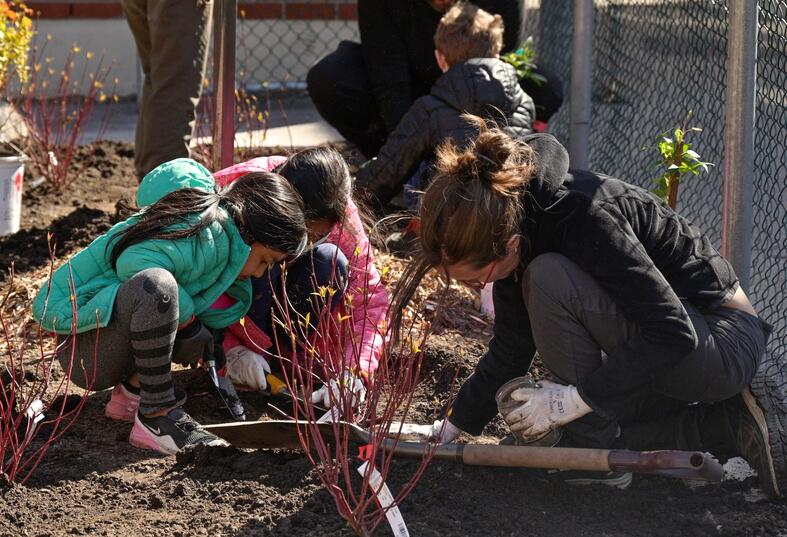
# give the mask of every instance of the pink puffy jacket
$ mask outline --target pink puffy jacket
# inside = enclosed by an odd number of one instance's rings
[[[370,376],[376,370],[384,344],[385,317],[388,301],[387,292],[374,263],[374,258],[368,237],[364,231],[357,207],[353,201],[349,199],[344,222],[337,224],[328,235],[326,242],[336,245],[346,257],[349,263],[349,278],[347,292],[352,298],[352,315],[354,324],[353,341],[348,341],[344,355],[345,367],[358,366],[359,370]],[[286,157],[274,156],[254,158],[213,173],[218,185],[223,186],[250,172],[259,171],[270,172],[286,161]],[[226,350],[241,343],[254,350],[269,348],[272,344],[269,336],[256,326],[246,317],[244,327],[237,323],[229,328],[224,344]],[[221,305],[222,298],[213,307],[227,307]]]

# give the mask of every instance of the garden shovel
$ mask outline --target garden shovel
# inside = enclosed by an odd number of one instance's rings
[[[460,444],[450,443],[437,445],[419,442],[403,442],[387,437],[382,448],[402,457],[419,458],[426,456],[432,449],[434,459],[458,462],[467,465],[585,470],[605,472],[610,471],[633,472],[696,480],[721,481],[723,474],[722,466],[709,454],[698,452],[676,451],[655,451],[643,452],[620,450],[500,445]],[[276,448],[301,449],[297,427],[303,428],[315,425],[304,422],[276,420],[219,424],[204,427],[209,431],[239,448]],[[326,439],[335,437],[334,427],[343,427],[353,441],[360,444],[370,444],[371,434],[355,424],[343,422],[317,424]]]

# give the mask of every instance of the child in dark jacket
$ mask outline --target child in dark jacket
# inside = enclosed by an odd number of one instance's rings
[[[459,3],[450,9],[442,18],[435,34],[435,54],[438,64],[444,73],[433,86],[430,94],[417,99],[392,133],[376,158],[365,163],[358,172],[357,185],[383,205],[391,200],[409,180],[415,188],[420,188],[428,168],[422,164],[431,161],[434,148],[447,138],[462,146],[476,134],[474,127],[461,116],[467,112],[501,124],[510,136],[519,137],[530,133],[535,115],[533,100],[520,88],[514,68],[498,58],[503,42],[503,23],[500,15],[493,15],[469,3]]]

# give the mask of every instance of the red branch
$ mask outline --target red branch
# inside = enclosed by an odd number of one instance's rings
[[[364,293],[363,316],[368,310],[368,297],[374,293],[374,286],[369,288],[368,274],[364,279],[364,288],[346,290],[344,304],[331,309],[331,292],[339,289],[342,284],[336,281],[312,295],[319,312],[316,319],[299,314],[293,309],[286,292],[286,267],[283,267],[281,281],[274,283],[282,289],[281,301],[274,292],[274,341],[278,356],[290,371],[285,377],[289,391],[304,396],[293,403],[293,415],[299,422],[298,432],[301,445],[335,503],[338,511],[358,535],[370,535],[385,518],[385,513],[376,502],[376,496],[369,483],[370,472],[359,478],[350,429],[334,421],[327,436],[318,426],[319,413],[308,397],[324,383],[335,382],[338,386],[337,395],[331,395],[332,404],[341,410],[343,421],[358,424],[370,432],[370,459],[385,481],[390,471],[394,455],[393,451],[384,447],[387,442],[399,442],[399,434],[391,430],[392,424],[407,419],[419,379],[424,355],[423,346],[430,327],[414,316],[402,342],[394,346],[386,327],[376,327],[385,342],[377,370],[367,382],[366,401],[354,408],[351,388],[342,382],[345,371],[358,363],[363,334],[353,334],[354,320],[352,293]],[[425,444],[423,459],[396,496],[396,505],[402,502],[422,476],[434,453],[435,444]],[[348,346],[353,349],[353,364],[346,363],[345,353]]]
[[[37,330],[38,356],[33,360],[26,360],[25,355],[28,350],[29,337],[26,317],[16,326],[6,317],[6,306],[13,289],[13,267],[11,267],[6,292],[0,306],[0,329],[6,362],[0,373],[0,474],[10,481],[24,483],[29,479],[50,447],[68,431],[82,412],[95,375],[95,353],[93,363],[93,369],[88,376],[82,363],[84,378],[90,379],[77,403],[69,405],[68,395],[74,388],[69,379],[75,364],[75,345],[70,344],[70,354],[63,378],[58,382],[53,382],[52,373],[54,368],[59,367],[57,355],[65,350],[66,342],[59,344],[54,351],[47,351],[45,341],[49,335],[39,326]],[[77,307],[75,299],[72,303],[72,319],[70,339],[76,335]],[[48,304],[54,263],[53,247],[50,242],[50,253],[51,261],[46,300]],[[29,418],[37,415],[43,416],[38,423]],[[69,285],[74,295],[73,277]],[[98,342],[98,329],[96,335],[96,346]]]

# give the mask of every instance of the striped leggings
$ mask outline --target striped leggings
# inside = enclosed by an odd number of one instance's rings
[[[170,369],[172,349],[178,326],[178,286],[172,274],[163,269],[153,268],[142,271],[121,285],[117,294],[111,319],[107,327],[70,336],[63,336],[58,352],[58,358],[64,371],[68,373],[72,382],[83,388],[89,386],[95,391],[109,388],[117,384],[135,372],[139,374],[141,396],[140,403],[140,412],[146,414],[174,406],[176,402]],[[72,344],[74,349],[72,362]]]

